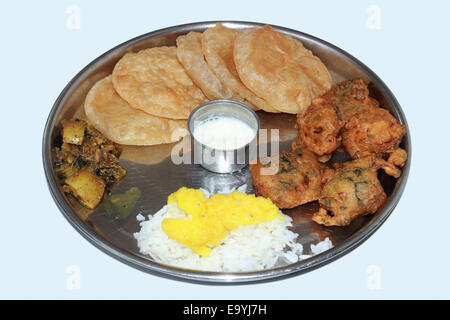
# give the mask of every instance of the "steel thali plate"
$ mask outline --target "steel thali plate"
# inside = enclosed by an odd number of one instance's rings
[[[118,216],[110,213],[102,206],[93,211],[84,208],[71,198],[66,197],[55,174],[53,162],[54,148],[61,120],[75,117],[84,118],[83,105],[86,94],[95,82],[111,73],[115,64],[125,53],[162,45],[175,45],[176,37],[191,31],[201,32],[215,25],[215,21],[176,26],[148,33],[121,44],[100,56],[83,69],[69,82],[55,102],[46,123],[43,140],[43,162],[49,189],[59,209],[72,226],[84,237],[99,249],[122,262],[151,274],[197,282],[218,283],[242,283],[280,279],[312,270],[345,255],[363,242],[377,230],[393,211],[400,198],[406,183],[411,161],[411,146],[409,129],[401,144],[408,154],[408,160],[399,179],[394,179],[382,173],[379,178],[389,198],[376,214],[357,218],[349,227],[323,227],[310,220],[312,215],[318,207],[317,202],[282,211],[293,218],[293,231],[297,232],[307,254],[311,244],[329,237],[334,244],[333,248],[311,258],[287,265],[278,265],[271,269],[252,272],[207,272],[173,267],[155,262],[150,257],[140,254],[133,233],[139,231],[139,223],[135,217],[140,213],[144,215],[156,212],[165,204],[168,195],[183,186],[206,189],[212,192],[247,184],[247,193],[253,192],[250,173],[248,168],[234,174],[217,174],[206,171],[199,164],[185,165],[174,165],[169,155],[174,144],[145,147],[125,146],[120,161],[128,172],[124,179],[112,188],[112,194],[120,194],[134,187],[140,191],[140,196],[133,208],[126,216]],[[292,36],[302,41],[304,45],[322,60],[330,71],[334,83],[347,79],[361,78],[368,84],[371,94],[375,98],[398,119],[400,123],[407,126],[407,122],[399,104],[390,90],[378,76],[366,66],[351,55],[331,44],[310,35],[283,27],[273,26],[275,30]],[[289,149],[290,143],[296,136],[295,115],[273,114],[257,111],[262,128],[279,129],[281,150]],[[220,21],[227,27],[239,29],[264,26],[260,23],[229,21]],[[346,158],[346,154],[337,152],[331,161],[341,161]]]

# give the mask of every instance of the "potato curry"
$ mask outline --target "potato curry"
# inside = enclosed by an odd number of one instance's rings
[[[61,141],[61,145],[55,147],[55,164],[57,176],[63,183],[63,191],[79,200],[81,204],[90,209],[94,209],[102,200],[106,189],[116,182],[122,179],[126,174],[126,170],[120,166],[119,161],[121,150],[119,146],[103,136],[103,135],[85,121],[77,120],[70,120],[62,121]]]

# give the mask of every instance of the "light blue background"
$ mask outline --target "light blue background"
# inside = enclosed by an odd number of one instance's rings
[[[0,298],[42,298],[71,299],[85,298],[166,299],[315,299],[354,298],[359,299],[400,298],[449,298],[450,271],[449,242],[450,208],[448,161],[449,157],[449,48],[448,41],[450,4],[446,1],[262,1],[227,0],[223,1],[73,1],[10,1],[0,9],[1,51],[1,158]],[[362,61],[378,74],[392,90],[401,104],[409,122],[413,151],[411,172],[403,197],[390,218],[369,240],[348,255],[313,272],[279,281],[252,285],[230,286],[206,286],[161,278],[138,271],[121,263],[101,252],[81,237],[61,215],[49,194],[42,167],[41,142],[44,125],[52,105],[67,82],[88,63],[107,50],[133,37],[161,28],[190,22],[222,19],[255,21],[279,25],[309,33],[337,45]],[[67,6],[77,4],[81,10],[81,27],[78,31],[67,28]],[[378,31],[367,27],[368,5],[377,5],[381,10],[381,27]],[[67,288],[67,268],[72,265],[80,267],[80,288],[74,291]],[[371,289],[367,285],[372,264],[381,272],[379,289]]]

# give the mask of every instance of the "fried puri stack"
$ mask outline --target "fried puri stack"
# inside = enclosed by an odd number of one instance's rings
[[[229,29],[219,23],[201,33],[193,31],[176,39],[177,46],[164,46],[151,48],[125,54],[116,64],[111,75],[97,83],[88,94],[85,105],[85,112],[89,121],[108,138],[118,143],[130,145],[153,145],[177,141],[183,135],[179,129],[186,129],[186,120],[194,108],[208,100],[227,99],[239,101],[254,109],[269,112],[304,113],[312,98],[327,90],[331,84],[331,77],[323,63],[303,46],[301,42],[287,35],[277,32],[269,26],[244,30]]]
[[[120,97],[114,89],[110,76],[100,80],[92,87],[87,96],[85,102],[85,113],[91,124],[97,128],[100,132],[116,143],[128,145],[153,145],[178,141],[184,134],[186,129],[186,121],[182,120],[175,120],[163,118],[151,115],[138,109],[132,107],[124,100]]]
[[[203,53],[208,65],[225,86],[229,87],[234,93],[238,100],[250,106],[254,109],[261,109],[268,112],[280,112],[268,104],[265,100],[259,97],[246,87],[240,79],[234,60],[234,42],[239,31],[234,29],[226,28],[222,24],[218,23],[215,27],[209,28],[202,34],[202,43]]]
[[[250,28],[238,32],[234,45],[234,61],[240,78],[247,88],[266,101],[274,108],[282,112],[297,114],[304,113],[314,97],[325,92],[331,85],[331,76],[323,63],[303,46],[301,42],[287,35],[277,32],[268,25],[262,28]]]
[[[198,85],[207,97],[207,98],[212,100],[217,99],[236,99],[236,98],[232,91],[220,81],[218,77],[213,73],[204,58],[202,47],[202,34],[197,32],[190,32],[186,35],[180,36],[176,39],[177,45],[177,56],[179,60],[192,80]]]
[[[204,94],[194,83],[178,60],[176,47],[167,47],[163,46],[142,50],[136,53],[128,53],[116,64],[112,73],[112,79],[114,87],[118,94],[133,107],[141,110],[155,116],[163,117],[173,119],[187,119],[193,109],[207,100]]]

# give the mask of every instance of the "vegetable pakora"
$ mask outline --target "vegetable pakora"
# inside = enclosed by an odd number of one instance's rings
[[[390,114],[388,110],[379,107],[378,101],[370,97],[367,85],[361,79],[343,81],[335,85],[323,95],[315,99],[304,116],[299,116],[297,122],[299,130],[298,138],[294,141],[293,148],[300,144],[302,144],[326,161],[331,157],[331,153],[338,147],[341,139],[344,147],[353,159],[364,157],[373,154],[383,158],[396,151],[406,131],[406,127],[400,124],[396,118]],[[399,163],[406,161],[406,157]]]
[[[352,158],[360,158],[372,153],[381,157],[396,150],[406,132],[406,127],[400,124],[387,110],[377,107],[367,107],[352,116],[347,122],[342,133],[342,143],[346,150]]]
[[[332,105],[338,112],[339,116],[343,121],[347,121],[352,116],[368,106],[378,106],[378,102],[374,99],[369,97],[369,91],[367,86],[361,79],[357,79],[353,80],[345,80],[334,85],[324,94],[321,97],[324,101]]]
[[[326,226],[345,226],[350,224],[353,219],[360,215],[371,214],[375,213],[385,202],[387,197],[378,179],[377,174],[378,169],[383,169],[386,173],[395,177],[399,177],[402,171],[390,163],[373,155],[347,162],[334,164],[336,170],[323,187],[319,198],[320,210],[313,215],[313,221]]]
[[[328,170],[326,166],[320,164],[313,153],[305,149],[297,149],[296,152],[281,151],[281,152],[263,160],[258,159],[258,163],[249,165],[252,176],[253,184],[255,188],[256,194],[269,198],[280,208],[291,208],[319,199],[323,177],[328,174]],[[274,172],[263,172],[275,163],[279,163]]]
[[[341,139],[339,135],[341,128],[344,126],[345,122],[339,119],[335,109],[331,104],[327,103],[324,99],[316,98],[308,108],[305,114],[297,116],[297,126],[299,130],[299,134],[293,145],[293,149],[294,151],[300,141],[308,149],[320,157],[319,160],[320,162],[323,158],[326,162],[329,159],[328,155],[335,151],[340,144]]]

